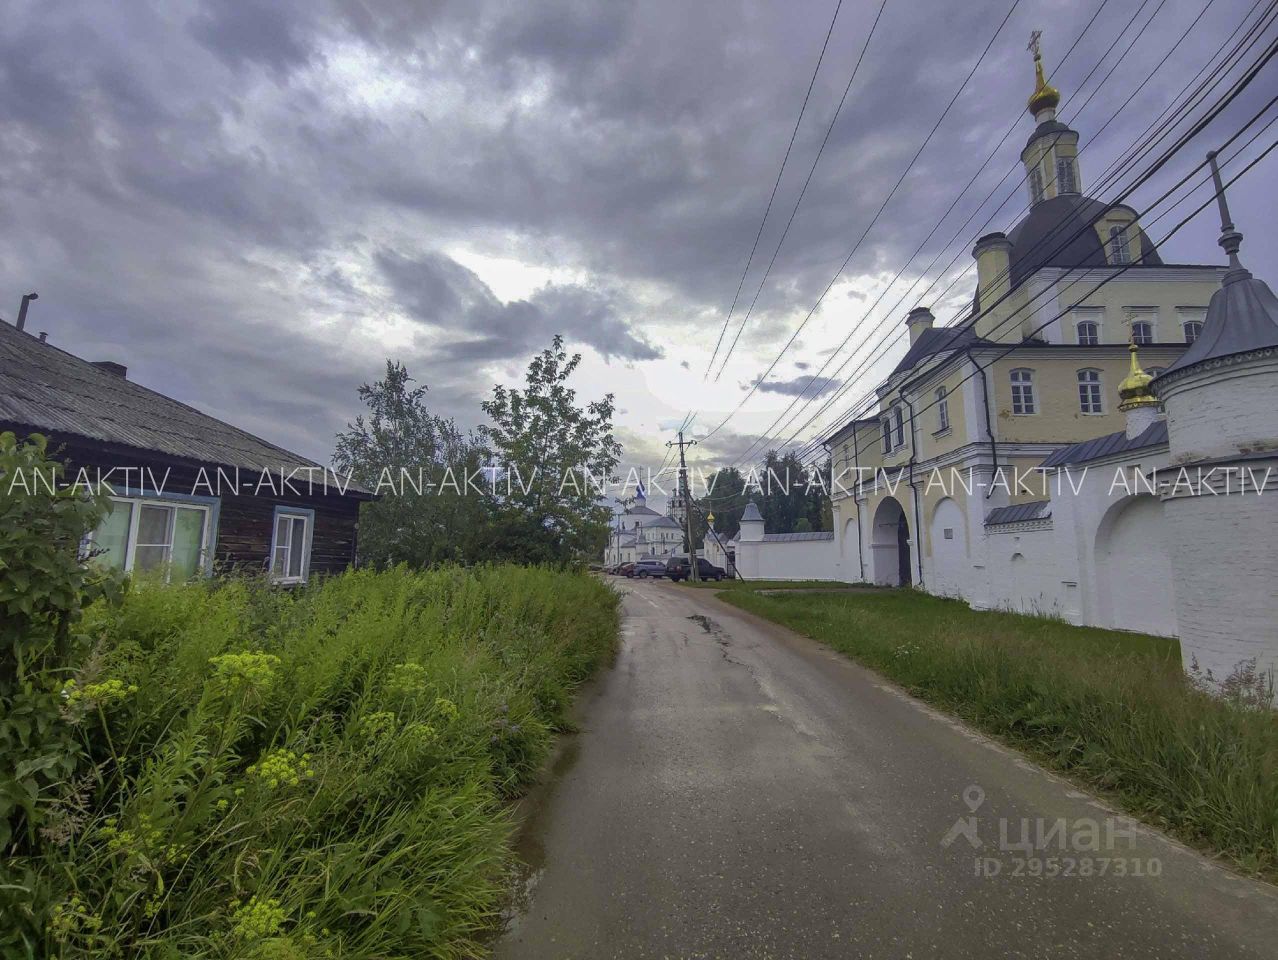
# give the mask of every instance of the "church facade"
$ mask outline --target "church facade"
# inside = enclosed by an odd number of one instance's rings
[[[681,524],[674,516],[660,513],[647,506],[645,497],[641,490],[624,511],[616,516],[604,557],[605,565],[615,565],[652,557],[667,558],[684,549],[684,532]]]
[[[876,414],[846,422],[824,440],[833,464],[834,566],[838,580],[912,586],[973,605],[1058,616],[1071,622],[1180,636],[1187,667],[1223,678],[1249,660],[1262,670],[1278,667],[1278,441],[1278,306],[1270,290],[1238,265],[1236,232],[1224,213],[1228,266],[1165,263],[1130,208],[1088,198],[1077,155],[1078,134],[1054,116],[1059,96],[1046,82],[1036,53],[1037,84],[1029,105],[1037,125],[1022,153],[1031,208],[1014,230],[980,237],[973,250],[979,280],[970,315],[955,326],[937,329],[926,307],[909,313],[910,348],[877,393]]]

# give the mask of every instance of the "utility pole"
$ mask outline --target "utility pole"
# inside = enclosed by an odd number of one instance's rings
[[[678,482],[687,503],[691,506],[691,500],[690,489],[688,485],[685,455],[685,448],[697,444],[695,440],[684,441],[681,429],[678,434],[678,441],[667,441],[667,447],[677,445],[679,449],[679,456],[680,466],[678,478]],[[699,574],[693,536],[693,511],[689,508],[685,513],[685,536],[689,559],[689,579],[694,582],[699,580]]]

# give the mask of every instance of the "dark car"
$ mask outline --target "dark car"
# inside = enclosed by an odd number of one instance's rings
[[[620,565],[617,569],[617,574],[628,578],[633,576],[635,564],[632,562],[628,562]]]
[[[665,575],[676,582],[689,578],[690,568],[688,557],[672,557],[666,562]],[[697,557],[697,570],[699,579],[706,580],[722,581],[727,575],[725,570],[711,563],[705,558]]]
[[[640,579],[653,578],[663,578],[666,574],[666,560],[659,558],[644,558],[635,562],[632,576]]]

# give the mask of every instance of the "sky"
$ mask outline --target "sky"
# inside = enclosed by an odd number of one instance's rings
[[[583,401],[613,392],[626,464],[661,464],[666,442],[691,411],[696,463],[728,463],[754,448],[807,441],[843,419],[904,352],[902,320],[911,307],[928,305],[942,324],[957,319],[971,302],[970,245],[982,233],[1011,227],[1025,212],[1018,152],[1034,125],[1024,106],[1033,84],[1029,31],[1041,28],[1045,63],[1063,97],[1059,115],[1080,132],[1083,191],[1110,200],[1125,181],[1090,188],[1238,27],[1261,13],[1247,0],[1118,0],[1019,0],[996,36],[1012,0],[888,0],[833,128],[829,125],[879,8],[878,0],[844,0],[725,338],[714,371],[707,374],[835,10],[835,0],[648,2],[341,0],[201,0],[121,3],[9,1],[0,36],[0,316],[12,321],[23,293],[38,291],[27,325],[70,353],[127,364],[130,378],[326,464],[335,434],[360,411],[356,388],[379,378],[392,357],[428,388],[433,410],[474,428],[494,383],[517,384],[529,359],[559,333],[584,357],[574,384]],[[1278,157],[1272,154],[1229,192],[1248,266],[1278,283]],[[1233,106],[1127,202],[1142,209],[1257,110],[1278,83],[1273,61]],[[1161,249],[1165,262],[1222,263],[1215,210],[1207,210]],[[830,136],[765,283],[763,277],[828,128]],[[938,120],[940,125],[873,226],[876,212]],[[796,398],[801,415],[783,430],[768,429]],[[1274,139],[1272,127],[1232,166],[1235,170]],[[757,290],[759,297],[734,349],[726,352]],[[1182,213],[1148,227],[1156,240]],[[945,109],[993,37],[975,75]],[[845,396],[811,418],[845,384]]]

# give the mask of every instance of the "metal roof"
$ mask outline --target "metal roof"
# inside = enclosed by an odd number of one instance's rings
[[[1092,226],[1117,206],[1077,194],[1063,194],[1036,203],[1028,214],[1006,236],[1013,246],[1010,254],[1011,288],[1016,288],[1041,268],[1047,266],[1072,267],[1103,267],[1109,265],[1100,235]],[[1161,256],[1142,230],[1140,263],[1147,265],[1162,265]]]
[[[831,531],[813,531],[807,532],[766,534],[762,538],[764,542],[789,542],[812,541],[833,540],[835,534]]]
[[[1154,422],[1135,438],[1128,438],[1124,430],[1060,448],[1054,451],[1039,465],[1043,468],[1056,467],[1079,463],[1143,448],[1168,443],[1167,423],[1165,419]]]
[[[946,351],[963,349],[970,346],[995,345],[993,342],[977,336],[971,326],[965,324],[960,326],[930,328],[923,331],[894,369],[890,376],[911,369],[923,360]]]
[[[754,501],[750,501],[744,509],[743,513],[740,519],[741,522],[752,521],[762,521],[763,519],[757,506]]]
[[[1050,518],[1050,501],[1043,500],[993,508],[986,517],[985,522],[987,526],[1037,520]]]
[[[59,349],[5,323],[0,323],[0,422],[35,431],[74,436],[158,453],[199,463],[235,467],[255,471],[321,467],[321,465]],[[370,491],[351,481],[348,491],[367,496]]]

